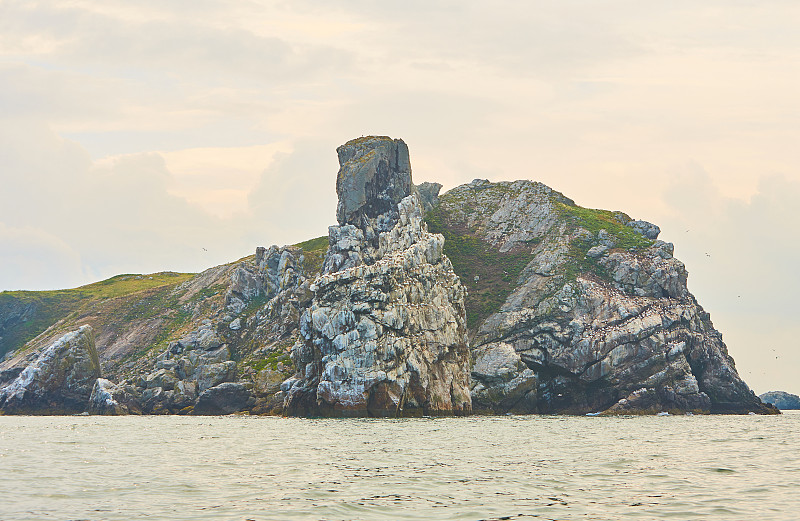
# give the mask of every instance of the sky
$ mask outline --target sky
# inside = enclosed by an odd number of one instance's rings
[[[778,389],[800,393],[800,169],[800,30],[800,3],[793,1],[704,0],[656,2],[630,0],[478,1],[335,2],[317,1],[32,1],[0,0],[0,290],[70,288],[122,273],[193,272],[250,255],[258,245],[290,244],[325,234],[335,219],[336,147],[354,137],[376,134],[404,139],[409,146],[415,182],[438,181],[447,189],[475,179],[541,181],[587,207],[614,209],[658,224],[689,272],[689,287],[722,333],[740,373],[757,393]]]

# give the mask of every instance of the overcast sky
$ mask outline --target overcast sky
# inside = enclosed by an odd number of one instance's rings
[[[800,145],[800,3],[793,1],[710,1],[566,0],[531,2],[409,1],[402,2],[350,1],[339,7],[324,1],[30,1],[0,0],[0,291],[72,287],[122,273],[199,270],[251,254],[258,245],[294,243],[324,234],[335,219],[336,147],[355,136],[379,134],[402,138],[409,144],[415,182],[439,181],[449,188],[479,177],[494,180],[532,179],[546,183],[585,206],[620,210],[658,224],[690,272],[689,286],[722,332],[741,374],[758,393],[777,388],[800,393],[800,274]]]

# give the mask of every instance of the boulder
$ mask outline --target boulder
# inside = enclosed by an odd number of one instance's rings
[[[207,389],[201,393],[193,410],[192,414],[199,415],[220,415],[229,414],[245,410],[253,406],[255,402],[255,398],[251,392],[241,383],[237,383],[227,382]]]
[[[103,378],[98,378],[93,387],[89,401],[89,413],[99,415],[118,415],[141,414],[141,408],[134,396],[133,393],[123,387]]]
[[[653,240],[657,239],[660,233],[660,227],[654,224],[641,220],[634,220],[627,223],[627,226],[631,227],[638,233],[649,239]]]
[[[201,393],[207,389],[218,385],[224,382],[231,382],[235,380],[237,369],[236,362],[232,361],[227,361],[220,363],[214,363],[200,366],[197,373],[197,379],[198,391]]]
[[[424,182],[416,186],[422,207],[423,213],[426,213],[432,210],[438,203],[439,197],[439,193],[442,187],[443,186],[439,183]]]

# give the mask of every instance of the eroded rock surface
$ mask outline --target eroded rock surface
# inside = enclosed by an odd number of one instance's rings
[[[293,349],[292,358],[300,372],[281,386],[287,394],[287,413],[294,415],[400,416],[414,414],[465,414],[470,412],[469,377],[470,359],[466,336],[463,288],[443,250],[443,236],[427,233],[417,193],[413,188],[407,148],[403,141],[371,136],[349,142],[339,148],[340,169],[337,180],[339,226],[329,227],[330,244],[321,276],[313,282],[314,299],[300,319],[300,339]]]
[[[22,370],[12,382],[0,390],[0,411],[4,414],[65,414],[78,413],[86,411],[90,395],[95,382],[100,376],[100,366],[93,331],[90,326],[84,326],[63,336],[41,352],[33,362]]]
[[[471,337],[474,360],[472,396],[475,409],[494,413],[513,412],[659,412],[663,410],[713,412],[770,412],[740,378],[721,336],[706,313],[687,289],[687,272],[683,264],[672,256],[673,245],[657,240],[659,228],[649,223],[633,220],[623,213],[584,209],[542,184],[522,181],[492,184],[479,179],[445,194],[436,210],[439,224],[449,233],[479,239],[494,253],[525,262],[501,302],[475,324]],[[493,258],[502,266],[503,256]]]

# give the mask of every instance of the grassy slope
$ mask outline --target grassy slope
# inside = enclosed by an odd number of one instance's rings
[[[109,306],[116,311],[125,311],[123,320],[133,314],[143,315],[153,312],[155,301],[159,297],[163,298],[166,293],[177,285],[191,278],[193,274],[163,272],[150,275],[137,275],[131,274],[119,275],[103,281],[72,289],[45,291],[5,291],[0,294],[0,309],[21,306],[33,305],[35,310],[25,322],[9,329],[0,342],[0,355],[19,348],[58,321],[73,316],[78,317],[86,310],[96,306],[103,300],[120,300],[119,304],[131,304],[131,306]]]
[[[172,289],[195,275],[182,273],[164,272],[149,275],[127,274],[119,275],[106,280],[72,289],[44,291],[10,291],[0,292],[0,315],[10,316],[10,310],[33,306],[34,311],[23,323],[10,325],[0,340],[0,357],[21,347],[59,321],[103,315],[102,326],[111,333],[124,331],[131,323],[157,317],[165,319],[161,331],[150,345],[141,347],[124,359],[135,358],[153,347],[166,343],[187,317],[176,296],[171,293]],[[325,254],[328,248],[328,236],[322,236],[293,245],[303,249],[305,273],[318,273],[321,269]],[[225,289],[220,285],[201,289],[190,301],[196,302],[223,294]],[[254,259],[252,255],[236,261],[240,262]],[[250,303],[255,306],[264,302]]]
[[[303,267],[306,273],[311,275],[319,273],[321,270],[325,255],[329,246],[328,236],[326,235],[298,243],[293,246],[303,248],[304,263]]]
[[[454,270],[469,291],[465,301],[468,329],[474,329],[489,316],[498,311],[515,287],[520,273],[530,261],[532,256],[529,250],[521,250],[501,253],[492,246],[474,235],[474,233],[460,228],[451,223],[440,207],[436,207],[425,216],[430,233],[440,233],[445,237],[444,252],[451,261]]]

